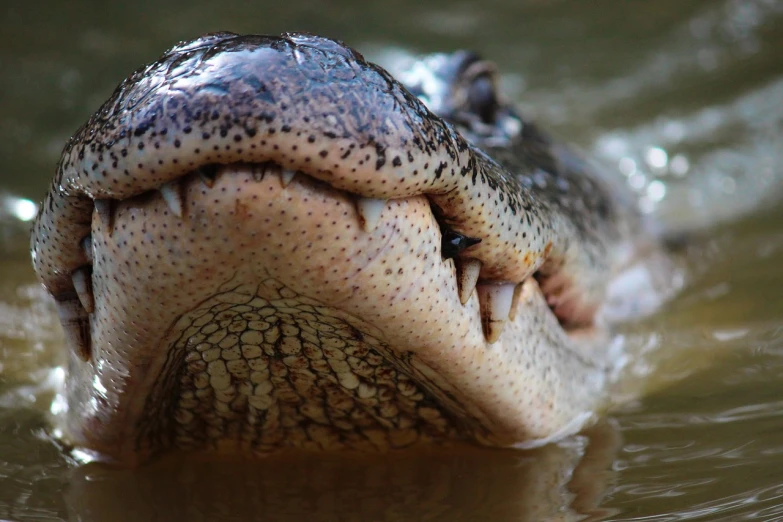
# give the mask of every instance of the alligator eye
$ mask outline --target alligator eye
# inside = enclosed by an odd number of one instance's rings
[[[442,257],[445,259],[453,258],[463,250],[481,242],[481,239],[474,238],[460,234],[450,229],[442,230]]]
[[[499,105],[496,94],[494,83],[490,75],[482,74],[474,78],[469,85],[467,95],[470,111],[479,116],[482,121],[487,124],[494,123]]]

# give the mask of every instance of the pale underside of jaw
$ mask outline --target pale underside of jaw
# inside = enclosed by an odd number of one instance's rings
[[[266,165],[233,165],[191,174],[156,190],[127,200],[96,204],[91,240],[92,274],[73,278],[82,305],[91,312],[91,362],[73,361],[69,390],[68,436],[76,443],[123,460],[169,447],[236,446],[263,452],[292,446],[316,449],[402,447],[422,441],[465,438],[498,446],[547,437],[600,404],[606,366],[594,348],[606,340],[600,333],[575,339],[564,333],[532,278],[519,285],[479,282],[480,265],[441,258],[441,231],[425,197],[383,201],[360,199],[301,174]]]

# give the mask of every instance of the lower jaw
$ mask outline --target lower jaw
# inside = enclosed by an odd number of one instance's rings
[[[72,361],[68,393],[70,411],[68,432],[74,442],[115,460],[134,461],[168,448],[224,447],[267,453],[288,447],[316,449],[385,449],[438,440],[469,439],[492,445],[507,445],[525,439],[545,437],[568,417],[593,407],[596,398],[569,399],[562,394],[597,388],[603,371],[599,364],[545,351],[568,342],[532,281],[505,338],[494,345],[485,343],[475,294],[464,307],[459,301],[453,264],[440,256],[440,232],[424,197],[388,202],[374,231],[364,232],[350,196],[303,176],[286,185],[276,176],[258,177],[250,167],[227,167],[210,188],[193,176],[183,184],[186,206],[181,217],[174,216],[161,197],[148,195],[118,203],[110,232],[96,214],[93,221],[95,313],[91,316],[93,362]],[[561,381],[563,367],[580,374]],[[536,375],[546,368],[556,377]]]

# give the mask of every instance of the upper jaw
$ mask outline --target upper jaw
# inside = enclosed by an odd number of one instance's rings
[[[43,283],[61,304],[72,302],[80,282],[79,268],[89,265],[89,217],[94,209],[107,216],[112,203],[151,190],[163,190],[189,172],[203,165],[273,161],[292,171],[300,169],[338,189],[366,198],[385,200],[425,195],[435,204],[451,229],[482,241],[470,249],[470,258],[480,260],[482,280],[520,284],[550,256],[570,261],[570,252],[590,252],[573,237],[569,218],[551,215],[549,203],[521,184],[520,180],[475,147],[382,71],[348,49],[328,40],[298,35],[280,39],[258,37],[249,42],[233,35],[212,35],[173,49],[160,60],[126,80],[98,113],[68,142],[52,188],[33,229],[33,263]],[[83,315],[63,305],[62,321],[83,329]],[[604,270],[600,258],[573,261],[581,271]],[[326,58],[331,67],[319,66]]]

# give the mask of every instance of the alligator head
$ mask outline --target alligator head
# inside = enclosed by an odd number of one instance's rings
[[[612,282],[652,244],[630,202],[567,149],[554,144],[499,97],[492,66],[464,52],[421,61],[406,77],[408,88],[339,42],[307,35],[239,36],[221,32],[175,46],[155,62],[134,72],[68,143],[31,235],[34,267],[56,303],[70,349],[62,426],[66,440],[118,461],[133,462],[168,448],[227,447],[263,453],[287,447],[319,449],[404,447],[424,440],[467,439],[498,446],[544,440],[577,428],[600,405],[611,365],[605,326],[599,319]]]

